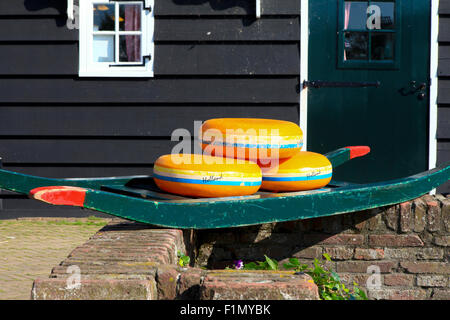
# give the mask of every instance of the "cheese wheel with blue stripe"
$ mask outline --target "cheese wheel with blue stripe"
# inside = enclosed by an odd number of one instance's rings
[[[200,134],[202,147],[205,153],[209,155],[252,160],[263,160],[283,158],[288,158],[300,151],[303,145],[303,133],[299,126],[293,122],[268,119],[240,118],[220,118],[205,121],[201,128]]]
[[[160,189],[170,193],[187,196],[196,197],[222,197],[251,195],[258,191],[261,185],[262,179],[261,169],[256,163],[243,160],[229,159],[225,158],[194,154],[179,154],[174,155],[164,155],[158,158],[154,166],[154,181]]]
[[[267,166],[260,165],[262,170],[263,178],[261,189],[278,192],[283,191],[301,191],[321,188],[327,185],[330,181],[332,177],[332,166],[328,158],[318,153],[301,151],[289,159],[280,159],[279,164],[275,166],[265,165]]]

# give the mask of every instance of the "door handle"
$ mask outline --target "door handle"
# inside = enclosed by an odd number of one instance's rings
[[[421,82],[418,86],[416,81],[411,81],[410,84],[413,89],[413,90],[418,91],[422,91],[426,89],[427,85],[425,82]]]
[[[411,89],[412,94],[419,93],[416,97],[420,100],[424,100],[426,95],[426,93],[425,91],[427,87],[427,83],[423,82],[419,84],[418,85],[416,81],[411,81],[410,84],[412,91]]]
[[[425,98],[427,91],[426,93],[427,86],[428,88],[428,83],[424,82],[419,83],[416,81],[410,81],[409,85],[408,87],[404,87],[399,90],[400,94],[404,96],[414,95],[418,94],[417,97],[419,100],[423,100]]]

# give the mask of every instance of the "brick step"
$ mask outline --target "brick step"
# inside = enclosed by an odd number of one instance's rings
[[[299,274],[297,275],[292,272],[274,271],[251,271],[217,270],[208,273],[200,287],[200,299],[203,300],[319,300],[318,289],[311,277],[305,274]]]
[[[36,279],[33,285],[31,296],[33,300],[119,300],[153,300],[157,298],[156,286],[153,279],[147,280],[140,280],[104,279],[82,279],[78,286],[72,287],[73,283],[64,279],[59,279],[51,278],[49,279]]]
[[[67,274],[66,268],[56,267],[52,278],[40,279],[35,280],[32,291],[32,299],[38,300],[42,299],[59,300],[88,300],[125,300],[129,299],[146,300],[188,299],[213,300],[319,300],[318,288],[307,274],[295,274],[294,272],[280,271],[206,270],[195,268],[179,268],[172,265],[161,265],[156,268],[145,270],[134,269],[134,273],[126,274],[132,270],[121,269],[119,270],[109,265],[105,268],[96,270],[90,269],[87,274],[81,273],[78,279],[72,274]]]

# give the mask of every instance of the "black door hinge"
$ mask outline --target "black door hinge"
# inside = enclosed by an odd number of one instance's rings
[[[329,81],[315,80],[313,81],[304,81],[303,84],[303,88],[311,87],[312,88],[322,88],[326,87],[330,88],[345,87],[351,87],[355,88],[360,87],[360,88],[367,87],[374,87],[378,88],[381,84],[381,82],[380,81],[372,82],[337,82]]]

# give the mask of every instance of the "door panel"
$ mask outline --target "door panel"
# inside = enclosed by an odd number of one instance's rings
[[[401,0],[376,1],[310,0],[309,79],[336,82],[341,82],[339,87],[308,88],[308,150],[323,153],[346,145],[369,145],[372,150],[369,156],[353,160],[335,172],[335,179],[357,182],[373,182],[410,175],[428,169],[428,113],[430,4],[429,0],[400,1]],[[380,83],[378,87],[348,87],[348,83]]]

